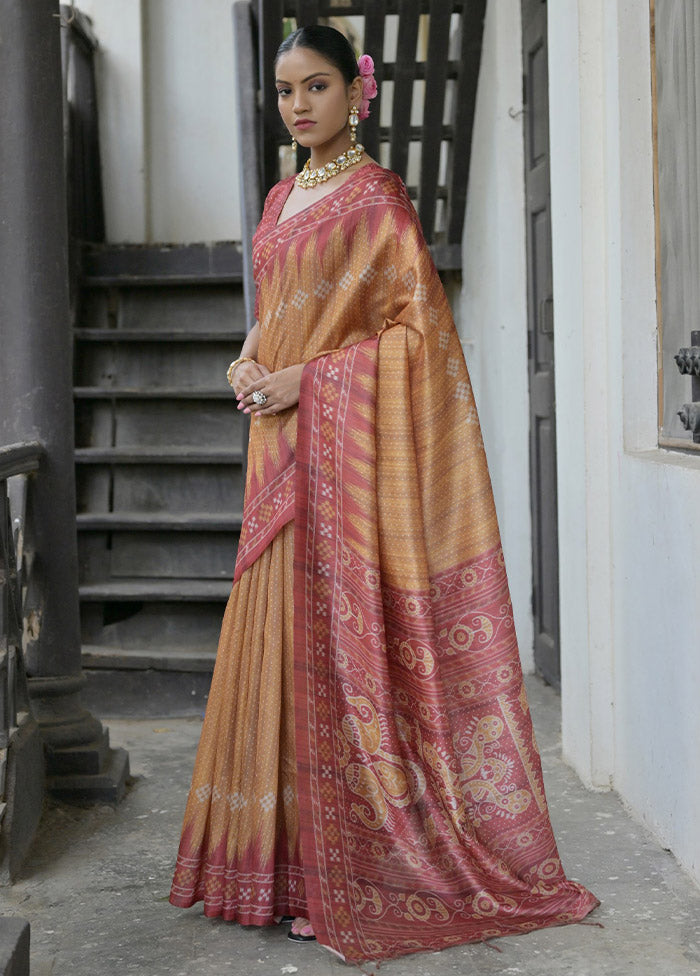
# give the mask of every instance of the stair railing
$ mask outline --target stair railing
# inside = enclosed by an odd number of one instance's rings
[[[7,786],[8,756],[14,740],[25,722],[31,715],[23,653],[23,640],[27,627],[31,627],[30,615],[25,612],[25,602],[33,558],[31,535],[27,530],[27,517],[31,510],[28,501],[31,479],[38,470],[43,451],[42,447],[37,441],[0,447],[0,833],[3,833],[5,818],[9,819]]]
[[[105,227],[99,141],[97,98],[95,74],[95,53],[98,43],[89,18],[79,10],[64,4],[61,8],[61,53],[63,80],[64,114],[64,142],[68,191],[69,235],[71,240],[101,242],[105,240]]]

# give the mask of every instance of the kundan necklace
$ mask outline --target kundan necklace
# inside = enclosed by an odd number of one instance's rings
[[[296,185],[302,188],[308,189],[322,183],[360,161],[364,151],[364,147],[358,143],[347,150],[325,165],[316,169],[311,169],[309,160],[307,160],[302,170],[295,178]]]

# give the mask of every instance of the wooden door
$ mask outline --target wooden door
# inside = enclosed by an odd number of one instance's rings
[[[554,376],[554,356],[550,197],[548,106],[547,10],[546,0],[522,0],[525,176],[528,292],[528,357],[530,404],[530,465],[533,538],[533,603],[536,668],[546,681],[558,688],[560,683],[557,503]]]

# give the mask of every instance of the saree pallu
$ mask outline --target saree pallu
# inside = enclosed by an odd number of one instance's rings
[[[598,903],[592,893],[565,878],[548,817],[539,758],[526,701],[491,487],[469,378],[450,309],[404,186],[396,176],[372,163],[357,171],[337,190],[281,224],[276,223],[292,184],[286,180],[271,191],[253,246],[261,340],[257,358],[272,370],[305,361],[299,409],[252,421],[243,527],[235,575],[235,591],[283,528],[294,522],[294,688],[297,809],[307,911],[319,940],[351,961],[374,960],[580,920]]]

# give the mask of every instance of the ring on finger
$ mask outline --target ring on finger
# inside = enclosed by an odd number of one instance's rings
[[[255,390],[252,395],[253,402],[262,407],[267,401],[267,397],[263,391],[259,390]]]

